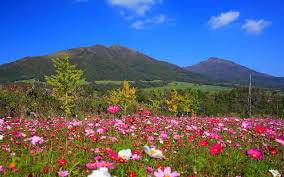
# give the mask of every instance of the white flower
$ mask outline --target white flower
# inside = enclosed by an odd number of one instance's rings
[[[108,172],[108,168],[106,167],[102,167],[104,168],[99,168],[98,170],[94,170],[91,174],[88,175],[88,177],[111,177],[110,173]]]
[[[268,171],[271,172],[273,176],[274,177],[281,177],[281,175],[278,170],[274,170],[272,169]]]
[[[146,145],[144,146],[144,150],[150,157],[157,158],[164,158],[164,154],[163,156],[162,151],[154,149],[155,148],[150,148]]]
[[[0,135],[0,140],[3,140],[3,135]]]
[[[122,158],[123,159],[129,160],[131,158],[132,154],[130,149],[124,149],[126,150],[121,150],[118,152],[118,156]]]

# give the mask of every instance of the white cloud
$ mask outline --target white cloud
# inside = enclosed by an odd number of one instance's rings
[[[208,22],[214,30],[215,29],[216,29],[229,24],[230,23],[234,21],[239,17],[240,13],[241,12],[235,11],[228,11],[230,12],[222,13],[218,16],[215,16],[211,17],[209,21]]]
[[[140,16],[144,16],[146,12],[150,11],[151,9],[155,4],[162,3],[162,0],[108,0],[108,2],[112,5],[118,6],[123,8],[128,9],[135,12],[136,15]]]
[[[150,18],[143,20],[139,20],[135,22],[131,25],[132,28],[139,29],[143,29],[144,25],[149,24],[162,24],[166,22],[167,21],[167,17],[163,14],[159,14],[161,15],[158,15],[152,18]]]
[[[139,20],[135,22],[130,26],[133,28],[138,29],[142,29],[144,24],[145,24],[145,22],[140,20]]]
[[[272,22],[263,20],[264,19],[259,20],[255,20],[247,19],[245,24],[243,26],[242,24],[242,29],[247,30],[245,31],[251,34],[258,34],[266,27],[272,24]]]

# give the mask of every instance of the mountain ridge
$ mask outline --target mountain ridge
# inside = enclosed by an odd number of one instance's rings
[[[185,67],[183,68],[189,71],[201,74],[206,76],[210,76],[216,79],[227,80],[232,80],[237,82],[241,84],[247,84],[251,73],[254,82],[257,86],[264,85],[267,87],[274,86],[280,87],[284,87],[284,77],[278,77],[263,73],[261,73],[241,65],[234,62],[230,60],[227,60],[214,57],[211,57],[206,60],[198,63],[194,65]]]
[[[165,61],[160,61],[150,57],[142,53],[132,49],[118,45],[113,45],[109,47],[106,47],[102,45],[96,45],[89,47],[84,47],[74,48],[56,52],[52,54],[30,57],[25,57],[14,62],[6,64],[0,65],[0,82],[13,82],[17,80],[23,80],[32,78],[42,80],[44,75],[50,75],[54,73],[54,69],[50,57],[60,56],[66,54],[70,55],[70,64],[77,64],[78,68],[84,70],[84,76],[88,81],[103,80],[173,80],[191,82],[200,83],[207,82],[205,83],[211,82],[210,79],[199,74],[184,70],[183,68]]]

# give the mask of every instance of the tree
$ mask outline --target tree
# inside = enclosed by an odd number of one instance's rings
[[[165,103],[166,102],[168,106],[168,110],[171,112],[176,113],[179,111],[178,108],[180,104],[181,99],[181,95],[178,95],[178,93],[176,89],[173,89],[171,92],[171,99],[169,100],[165,99]]]
[[[62,103],[61,108],[65,111],[66,115],[70,115],[71,113],[71,108],[75,106],[74,103],[75,98],[74,95],[75,90],[77,89],[80,84],[84,83],[85,79],[85,78],[81,79],[82,74],[83,76],[83,71],[81,70],[76,70],[76,65],[70,65],[69,61],[69,57],[67,54],[61,57],[62,58],[58,57],[52,58],[54,69],[55,67],[56,73],[56,74],[49,77],[50,76],[45,76],[46,83],[54,87],[53,90],[55,94],[55,95],[61,102]]]
[[[122,108],[123,111],[126,116],[127,109],[129,106],[131,104],[135,102],[136,97],[135,92],[136,94],[136,88],[130,88],[128,81],[123,81],[123,88],[114,89],[110,91],[109,90],[110,95],[109,102],[110,104],[117,105]]]

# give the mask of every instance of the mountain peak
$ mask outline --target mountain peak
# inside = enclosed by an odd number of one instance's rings
[[[274,79],[276,78],[274,77],[266,74],[260,73],[246,67],[233,62],[233,61],[218,58],[214,57],[211,57],[204,61],[196,64],[192,66],[185,67],[186,70],[197,73],[207,76],[210,76],[217,79],[226,80],[231,80],[236,81],[240,83],[247,83],[249,79],[249,75],[251,74],[255,83],[263,84],[274,83],[279,81]]]

